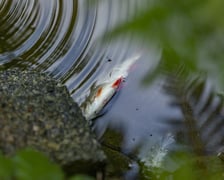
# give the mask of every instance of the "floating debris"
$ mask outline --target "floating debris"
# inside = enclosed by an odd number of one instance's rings
[[[172,134],[169,133],[157,144],[152,145],[150,149],[148,148],[150,147],[143,148],[143,152],[141,152],[140,156],[140,160],[144,165],[145,166],[149,168],[162,168],[162,164],[165,158],[168,153],[170,147],[175,141],[175,140]]]

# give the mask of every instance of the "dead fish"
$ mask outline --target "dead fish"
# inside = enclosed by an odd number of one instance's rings
[[[86,118],[88,120],[94,119],[98,116],[100,112],[111,99],[114,95],[119,89],[121,85],[124,80],[128,75],[128,73],[132,65],[140,58],[140,54],[138,54],[125,60],[121,65],[112,69],[111,73],[109,73],[107,79],[102,80],[96,87],[95,84],[91,93],[90,92],[90,97],[87,98],[87,101],[82,104],[81,107],[83,114]]]

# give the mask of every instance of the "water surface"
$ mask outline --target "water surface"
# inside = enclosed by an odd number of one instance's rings
[[[108,128],[113,129],[122,134],[123,138],[121,149],[122,152],[128,155],[141,146],[140,155],[135,155],[141,159],[145,158],[152,147],[158,146],[168,139],[167,149],[188,149],[189,146],[185,131],[193,131],[199,129],[204,132],[211,132],[202,134],[202,142],[208,137],[216,137],[203,146],[205,153],[216,154],[218,149],[222,148],[223,140],[217,132],[221,132],[223,115],[222,105],[218,105],[221,100],[211,89],[212,85],[205,78],[192,84],[192,79],[181,80],[186,87],[181,84],[177,87],[171,85],[179,85],[175,82],[166,77],[174,76],[165,74],[159,77],[149,85],[143,83],[144,77],[159,64],[161,56],[161,49],[156,45],[150,45],[144,41],[136,40],[130,33],[116,39],[108,36],[106,41],[102,38],[107,36],[106,32],[112,29],[118,24],[130,20],[133,16],[137,15],[144,6],[148,5],[148,1],[129,0],[131,1],[107,0],[94,4],[89,0],[82,0],[78,1],[72,0],[56,0],[52,1],[48,0],[12,0],[14,1],[0,0],[0,63],[2,68],[17,67],[21,67],[22,69],[31,68],[47,73],[63,83],[67,86],[74,100],[80,104],[85,101],[87,96],[91,93],[91,88],[94,84],[99,83],[115,67],[119,67],[119,64],[137,53],[141,53],[141,57],[131,70],[128,77],[104,114],[95,120],[94,130],[100,140]],[[196,127],[186,126],[184,119],[186,119],[186,114],[200,118],[203,111],[204,121],[196,121]],[[184,107],[188,107],[187,104],[192,106],[193,114],[183,111]],[[217,119],[213,129],[208,125],[212,119]],[[183,93],[178,94],[176,88],[178,88]],[[181,101],[176,101],[177,97],[181,97]],[[196,107],[203,110],[196,112]],[[169,142],[169,137],[174,140]],[[178,79],[178,76],[174,77],[174,79]],[[182,101],[183,97],[187,101]],[[172,170],[177,167],[169,168]],[[207,110],[211,110],[210,114]],[[200,102],[198,97],[201,97]]]

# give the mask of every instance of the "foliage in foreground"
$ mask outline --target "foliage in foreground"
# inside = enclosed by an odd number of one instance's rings
[[[224,1],[220,0],[211,0],[203,1],[195,0],[183,1],[165,0],[161,1],[148,1],[149,3],[143,11],[129,22],[122,25],[111,33],[117,35],[129,31],[135,34],[137,38],[144,38],[148,37],[148,42],[159,42],[163,50],[163,54],[159,69],[164,68],[170,71],[183,64],[188,68],[197,72],[204,70],[209,76],[219,78],[220,85],[223,85],[224,79],[223,69],[224,65],[223,57],[224,38],[223,34],[224,28],[224,22],[222,18]],[[46,157],[39,153],[30,150],[26,150],[17,153],[13,158],[6,158],[0,154],[0,179],[6,180],[11,179],[25,180],[32,179],[55,179],[61,180],[65,179],[65,175],[58,165],[51,163]],[[184,162],[184,165],[179,168],[175,173],[166,173],[161,169],[153,170],[149,169],[143,165],[144,176],[153,177],[163,179],[171,176],[176,179],[196,179],[202,176],[212,179],[223,179],[223,172],[220,165],[215,166],[216,164],[208,157],[205,159],[191,158],[186,155],[179,155],[175,157],[177,162]],[[81,180],[90,178],[83,176],[76,176],[69,179],[72,180]],[[194,165],[199,162],[203,162],[202,167]],[[206,165],[213,165],[211,167]],[[205,168],[203,164],[206,164]]]
[[[0,179],[3,180],[9,180],[13,179],[18,180],[31,180],[29,179],[36,180],[66,180],[65,175],[59,165],[52,163],[49,159],[39,152],[38,152],[28,149],[20,151],[16,154],[16,155],[10,158],[6,157],[1,154],[0,157]],[[77,176],[70,177],[69,180],[92,180],[92,178],[84,175],[75,175]]]
[[[159,44],[162,50],[162,57],[159,66],[155,72],[157,75],[159,70],[173,71],[179,66],[184,64],[191,72],[195,72],[197,73],[203,71],[212,79],[215,85],[222,88],[224,87],[224,75],[223,71],[224,65],[223,56],[224,35],[223,10],[224,1],[220,0],[210,0],[204,1],[196,0],[180,1],[168,0],[148,1],[140,0],[145,4],[135,17],[117,27],[109,33],[113,37],[119,37],[129,32],[137,38],[146,41],[150,44]],[[151,77],[155,77],[155,74],[149,74],[146,79],[151,79]]]
[[[185,153],[172,153],[174,154],[169,154],[169,158],[164,159],[164,161],[161,167],[155,168],[148,167],[144,163],[140,163],[141,168],[140,177],[142,179],[165,179],[169,178],[176,179],[192,179],[192,180],[204,177],[207,179],[220,179],[224,178],[223,168],[224,166],[223,162],[218,158],[214,156],[207,157],[197,158],[192,155]],[[19,152],[14,156],[10,158],[0,155],[0,180],[9,180],[13,179],[18,180],[66,180],[94,180],[90,177],[85,175],[76,175],[69,178],[65,178],[65,175],[62,170],[58,165],[53,163],[46,157],[42,154],[38,152],[28,149]],[[173,171],[167,171],[164,165],[166,163],[175,167]]]
[[[182,152],[178,152],[180,153],[175,153],[171,155],[169,155],[169,158],[166,158],[163,163],[163,166],[165,166],[165,163],[168,163],[168,166],[173,166],[175,170],[169,171],[165,168],[152,168],[148,167],[143,164],[141,164],[142,173],[141,174],[141,179],[145,180],[152,179],[157,179],[161,180],[172,179],[177,180],[181,179],[182,180],[186,180],[191,179],[189,180],[205,179],[212,180],[219,179],[223,179],[224,177],[223,169],[224,169],[223,163],[220,159],[215,156],[196,157],[191,154]]]

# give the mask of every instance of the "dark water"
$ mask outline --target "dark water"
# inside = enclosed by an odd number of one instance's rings
[[[0,0],[0,63],[2,67],[7,68],[12,67],[33,68],[51,75],[66,85],[75,101],[81,104],[90,93],[90,88],[93,84],[98,82],[114,68],[126,59],[133,56],[141,51],[142,56],[131,71],[128,77],[106,113],[95,121],[94,129],[100,139],[108,128],[118,131],[123,137],[121,151],[126,154],[131,154],[135,149],[140,147],[139,153],[135,155],[150,166],[157,160],[150,161],[145,159],[152,159],[154,153],[160,152],[157,148],[162,149],[160,153],[166,155],[167,149],[188,149],[188,140],[186,140],[187,129],[192,132],[198,129],[203,132],[201,138],[214,137],[200,148],[204,150],[204,153],[216,154],[218,149],[222,148],[223,140],[219,133],[222,129],[223,110],[220,104],[222,100],[211,89],[212,85],[204,80],[191,84],[192,80],[186,80],[186,87],[181,84],[176,87],[177,82],[164,76],[157,78],[150,86],[143,83],[144,77],[158,65],[161,55],[161,50],[155,45],[147,45],[142,41],[138,41],[129,34],[118,38],[108,37],[105,42],[102,38],[106,32],[118,24],[127,21],[138,13],[146,5],[147,1],[130,0],[130,1],[109,0],[94,4],[89,0],[82,0],[78,1],[72,0],[15,0],[11,1],[5,0]],[[183,120],[190,116],[202,119],[199,123],[193,124]],[[209,124],[211,119],[218,119],[212,128]],[[171,171],[177,167],[171,163],[168,169]],[[195,142],[195,149],[201,143]],[[181,101],[176,101],[177,97],[181,97]],[[177,90],[183,93],[178,94],[176,88],[181,87]],[[189,110],[188,106],[194,108]],[[154,152],[150,151],[154,147]]]

